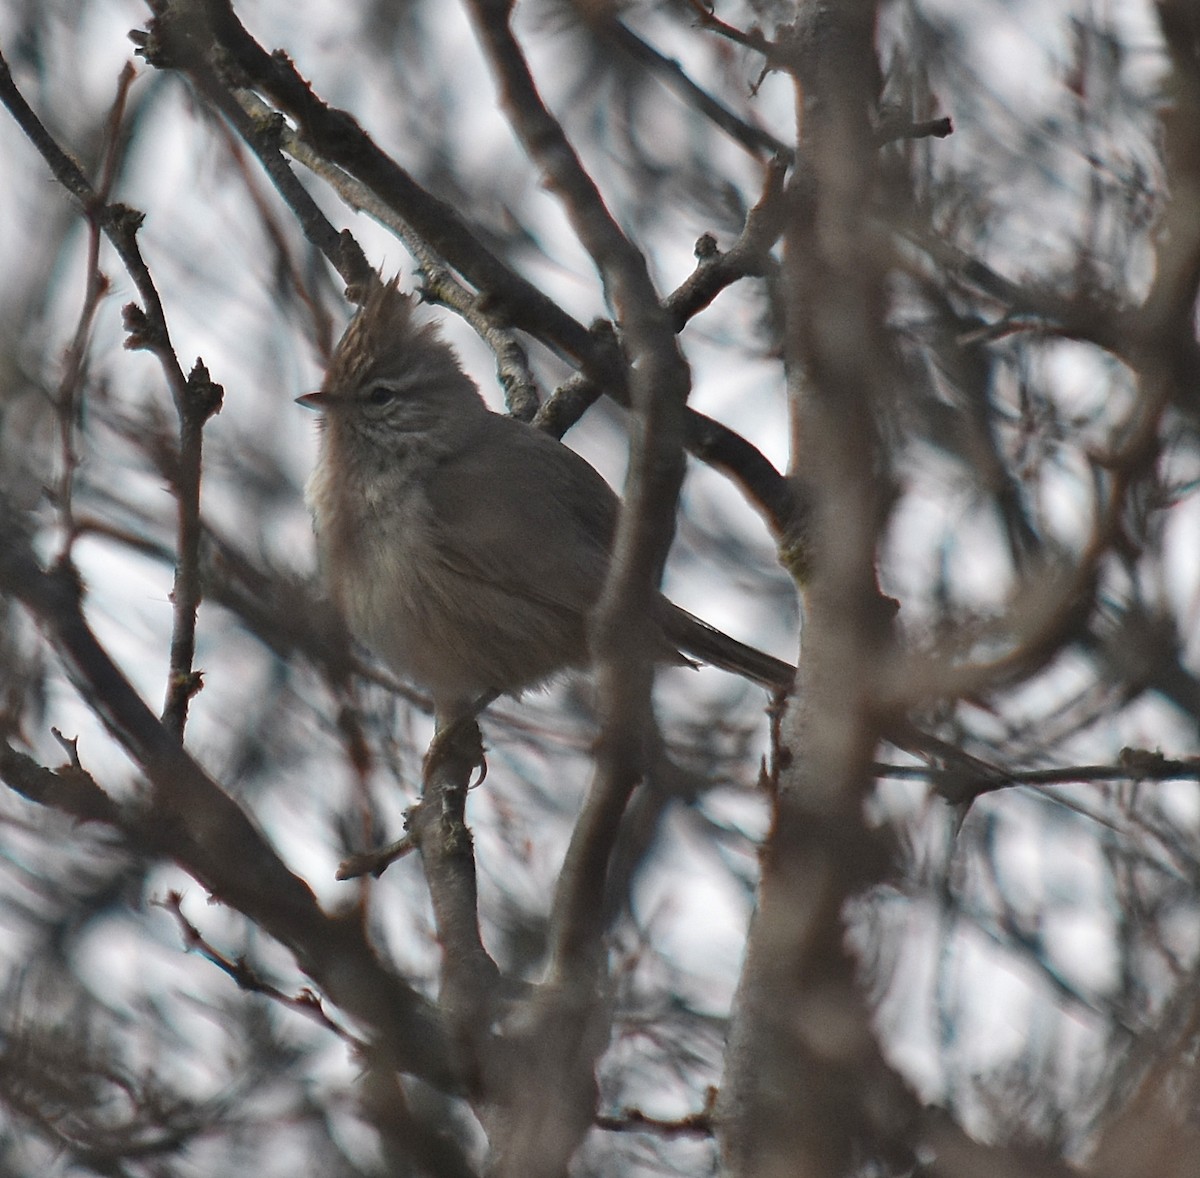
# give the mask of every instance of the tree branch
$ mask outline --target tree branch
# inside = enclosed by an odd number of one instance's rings
[[[761,853],[761,879],[728,1040],[717,1126],[725,1167],[739,1178],[759,1178],[778,1173],[845,1174],[881,1155],[885,1171],[911,1169],[910,1141],[893,1130],[916,1112],[916,1102],[883,1058],[844,938],[846,902],[883,874],[886,860],[863,816],[881,724],[872,700],[872,683],[888,646],[892,609],[880,594],[876,578],[877,537],[885,518],[878,417],[897,380],[886,322],[888,272],[865,230],[877,184],[878,159],[871,119],[878,95],[873,3],[808,8],[812,59],[795,63],[797,103],[804,106],[804,130],[785,230],[781,289],[786,310],[785,354],[792,422],[792,477],[812,503],[806,564],[804,650],[793,698],[781,723],[778,787],[771,831]]]
[[[279,145],[291,156],[329,184],[349,206],[367,213],[399,238],[418,263],[423,280],[422,295],[455,310],[492,349],[497,359],[497,370],[511,414],[523,420],[530,420],[537,411],[538,395],[526,354],[511,330],[503,325],[495,311],[461,283],[421,236],[372,190],[313,150],[311,146],[251,91],[243,90],[229,97],[229,103],[244,114],[234,125],[246,137],[256,124],[269,122]],[[342,230],[342,241],[349,237],[348,231]]]
[[[762,275],[772,269],[771,251],[781,233],[785,214],[784,182],[788,164],[780,157],[767,165],[763,191],[736,242],[725,253],[717,250],[711,238],[701,238],[697,245],[698,267],[662,303],[678,332],[730,285],[744,277]],[[730,478],[765,519],[773,534],[785,545],[805,527],[806,509],[800,496],[757,448],[729,428],[689,407],[686,413],[684,443],[690,453]],[[534,423],[561,437],[600,393],[583,375],[566,382],[540,409]]]
[[[464,815],[467,793],[473,772],[483,763],[482,736],[473,714],[467,717],[439,717],[438,728],[423,765],[421,801],[408,813],[409,834],[420,854],[430,893],[441,949],[441,987],[439,1001],[462,1048],[470,1052],[473,1063],[483,1058],[494,1029],[493,1009],[498,999],[499,970],[483,946],[479,925],[474,843]]]
[[[179,460],[172,480],[178,506],[178,552],[174,587],[170,667],[163,718],[182,741],[189,701],[201,683],[193,670],[196,618],[200,600],[200,583],[197,566],[200,531],[199,498],[202,457],[202,431],[207,419],[220,410],[222,389],[213,383],[200,360],[186,378],[171,343],[162,302],[135,239],[144,215],[121,204],[110,204],[101,199],[73,160],[60,148],[18,91],[6,61],[0,54],[0,99],[49,165],[57,180],[75,199],[88,220],[100,225],[119,255],[142,297],[143,307],[131,304],[125,308],[126,347],[152,351],[163,369],[179,420],[180,436]]]
[[[241,70],[241,82],[263,91],[297,122],[299,141],[307,146],[301,161],[324,175],[331,163],[362,187],[357,195],[346,198],[396,230],[397,220],[412,229],[404,241],[420,240],[476,288],[482,313],[494,328],[512,324],[578,362],[585,381],[626,405],[630,401],[616,341],[593,334],[490,252],[452,207],[427,193],[403,169],[381,151],[349,113],[324,105],[283,54],[269,54],[246,32],[226,0],[185,0],[169,9],[159,1],[154,6],[157,15],[146,32],[135,38],[145,59],[160,68],[189,69],[198,57],[205,60],[215,42]],[[690,410],[687,442],[702,459],[733,475],[760,510],[787,530],[789,513],[785,483],[760,452],[732,431]],[[500,370],[514,412],[523,417],[530,411],[522,361],[508,355]],[[436,295],[462,310],[458,297],[447,297],[440,281],[434,287]],[[575,420],[559,408],[550,412],[560,422]],[[367,203],[363,194],[371,193],[379,208]],[[281,143],[293,142],[288,132],[281,132]],[[323,170],[316,161],[328,161]]]
[[[82,613],[81,588],[73,569],[63,562],[48,572],[39,568],[18,518],[0,501],[0,592],[17,599],[36,617],[83,698],[119,744],[144,771],[152,787],[152,804],[145,810],[122,809],[115,817],[135,849],[174,859],[218,899],[246,915],[294,953],[299,965],[344,1011],[374,1030],[373,1047],[400,1067],[452,1091],[461,1084],[458,1068],[436,1011],[406,983],[382,967],[357,920],[326,917],[306,884],[288,870],[255,825],[182,748],[174,731],[154,716],[92,634]],[[96,803],[105,819],[115,816],[101,803]],[[54,801],[61,795],[48,791],[45,796]]]
[[[499,1173],[525,1176],[560,1174],[591,1123],[595,1106],[594,1065],[608,1037],[608,1011],[597,999],[605,975],[602,937],[606,927],[605,880],[627,802],[646,769],[653,666],[640,619],[647,619],[673,532],[676,502],[683,475],[682,439],[689,374],[640,253],[620,231],[557,121],[545,107],[509,25],[510,5],[496,0],[471,0],[468,8],[497,80],[502,104],[527,153],[560,200],[575,231],[592,258],[616,308],[628,354],[633,419],[629,474],[615,539],[612,565],[593,619],[591,643],[597,671],[601,721],[595,772],[585,807],[575,827],[557,888],[552,918],[551,981],[536,1005],[535,1026],[541,1042],[532,1044],[534,1087],[519,1099],[513,1131],[503,1150]]]
[[[590,344],[588,331],[534,286],[493,255],[454,207],[430,194],[373,142],[351,114],[322,103],[283,52],[269,54],[245,30],[228,0],[184,0],[173,4],[152,0],[155,15],[146,32],[136,35],[140,53],[155,67],[188,70],[198,61],[208,61],[214,47],[220,47],[235,75],[231,82],[259,89],[296,122],[300,134],[321,155],[357,179],[387,204],[476,288],[488,292],[502,318],[542,338],[583,365],[604,388],[620,386],[620,367],[615,357],[604,357]]]
[[[765,154],[790,160],[793,156],[792,149],[769,132],[739,116],[698,85],[684,70],[678,61],[665,56],[619,20],[609,19],[596,24],[597,32],[631,59],[659,76],[667,87],[675,92],[680,98],[748,151],[759,157]]]

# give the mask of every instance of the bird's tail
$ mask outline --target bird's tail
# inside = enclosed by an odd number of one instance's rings
[[[792,686],[796,673],[795,666],[740,642],[670,602],[664,601],[665,609],[662,624],[667,637],[685,654],[729,672],[746,678],[772,691],[784,691]]]

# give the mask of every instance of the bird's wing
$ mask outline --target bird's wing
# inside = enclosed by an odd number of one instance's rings
[[[467,444],[441,463],[425,489],[435,525],[433,539],[443,563],[458,574],[519,597],[582,615],[589,611],[602,591],[619,504],[616,495],[595,469],[572,450],[542,432],[509,418],[489,413]]]

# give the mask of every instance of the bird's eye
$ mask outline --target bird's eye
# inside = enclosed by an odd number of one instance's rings
[[[373,406],[383,407],[391,403],[396,397],[395,391],[388,386],[380,384],[369,389],[366,396],[367,402]]]

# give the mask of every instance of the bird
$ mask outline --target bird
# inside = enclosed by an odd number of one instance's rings
[[[320,413],[318,455],[305,492],[317,539],[319,562],[330,599],[353,635],[402,678],[429,692],[440,715],[469,716],[500,695],[519,696],[589,662],[588,620],[605,584],[620,505],[617,493],[581,455],[533,425],[492,411],[435,324],[414,314],[416,300],[392,281],[376,280],[332,354],[320,389],[296,400]],[[775,693],[788,689],[795,667],[727,636],[659,595],[654,598],[650,622],[659,661],[685,663],[699,660],[739,674]]]

